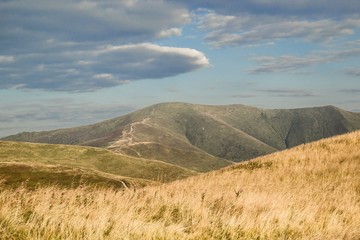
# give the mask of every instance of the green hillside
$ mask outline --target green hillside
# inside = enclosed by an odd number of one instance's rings
[[[9,184],[23,181],[28,179],[30,184],[41,183],[54,183],[62,185],[69,185],[73,184],[78,185],[81,181],[85,182],[114,185],[119,186],[143,185],[149,182],[154,181],[166,182],[191,176],[196,175],[197,172],[159,161],[138,158],[117,154],[105,149],[90,147],[63,145],[11,142],[0,141],[0,177],[5,177]]]
[[[17,187],[24,185],[28,188],[34,188],[42,186],[57,186],[69,188],[75,188],[81,185],[103,187],[128,188],[133,188],[144,187],[142,186],[153,184],[152,181],[140,179],[122,177],[110,174],[107,174],[92,170],[73,167],[65,167],[56,165],[38,164],[34,163],[0,162],[0,178],[4,180],[4,186]]]
[[[120,150],[127,155],[136,156],[142,157],[148,159],[155,159],[186,168],[194,171],[201,172],[206,172],[210,171],[231,165],[234,163],[204,153],[200,151],[175,148],[166,146],[161,144],[153,143],[147,144],[139,144],[127,147]]]

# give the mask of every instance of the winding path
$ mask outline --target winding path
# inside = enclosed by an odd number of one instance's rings
[[[153,108],[153,109],[149,116],[148,116],[141,121],[135,122],[128,125],[129,129],[126,125],[125,128],[122,132],[122,133],[119,139],[112,143],[108,148],[111,149],[119,149],[121,152],[121,149],[127,147],[140,144],[148,144],[152,142],[134,142],[134,138],[133,137],[135,132],[136,126],[141,124],[145,125],[149,125],[148,122],[150,121],[151,117],[155,112],[155,108]],[[141,154],[137,152],[137,155],[141,156]]]

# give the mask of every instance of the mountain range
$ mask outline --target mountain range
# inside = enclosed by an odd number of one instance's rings
[[[136,157],[159,160],[174,164],[197,171],[207,171],[226,166],[234,162],[238,162],[306,143],[360,129],[360,113],[352,113],[332,106],[292,109],[263,109],[242,105],[211,106],[182,103],[162,103],[145,108],[129,114],[87,126],[39,132],[26,132],[6,137],[0,140],[88,146],[105,148],[112,151]]]

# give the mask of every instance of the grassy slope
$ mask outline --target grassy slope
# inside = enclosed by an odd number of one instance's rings
[[[124,116],[104,121],[98,123],[80,127],[60,129],[50,131],[34,132],[26,132],[3,138],[0,140],[19,141],[45,143],[57,144],[82,145],[100,147],[104,147],[108,145],[108,143],[117,139],[121,133],[124,127],[133,122],[139,121],[149,115],[151,110],[149,107]]]
[[[152,143],[150,144],[142,144],[136,145],[126,148],[122,150],[125,154],[135,156],[140,156],[147,159],[155,159],[170,163],[171,164],[195,171],[200,172],[207,172],[211,171],[215,169],[219,169],[233,164],[232,162],[222,159],[213,156],[199,151],[180,149],[179,148],[167,147],[161,144]]]
[[[178,114],[176,120],[181,128],[183,129],[183,133],[191,144],[215,156],[235,161],[239,161],[253,158],[254,157],[267,154],[278,150],[248,135],[240,129],[231,126],[217,120],[199,111],[189,112],[185,111]]]
[[[31,191],[21,188],[15,191],[0,188],[0,236],[4,239],[54,238],[59,239],[142,239],[354,239],[360,239],[360,230],[358,226],[360,219],[360,131],[324,140],[276,153],[218,171],[160,186],[146,187],[137,191],[117,191],[106,189],[91,190],[84,188],[65,190],[54,187],[47,187]]]
[[[135,142],[146,142],[143,144],[139,144],[123,147],[115,147],[107,148],[113,151],[123,153],[127,155],[149,159],[155,159],[182,167],[195,171],[202,172],[206,172],[224,167],[234,163],[223,158],[215,157],[204,151],[190,144],[184,136],[177,136],[177,134],[172,131],[156,125],[139,124],[135,128],[133,138]],[[159,116],[154,116],[152,121],[157,122]]]
[[[105,173],[112,175],[125,177],[145,179],[165,182],[190,176],[196,174],[195,172],[169,164],[164,163],[159,161],[142,159],[116,154],[108,150],[99,148],[62,145],[9,142],[0,142],[0,174],[5,175],[10,178],[14,178],[19,176],[19,174],[10,174],[9,164],[14,163],[13,168],[13,173],[22,172],[24,176],[30,175],[32,180],[42,179],[38,176],[44,174],[47,181],[47,175],[52,172],[59,174],[58,180],[62,178],[60,175],[69,175],[68,179],[78,172],[85,171],[86,174],[82,174],[85,179],[87,175],[93,176],[95,174],[97,178],[105,177],[100,174]],[[21,163],[27,165],[23,170],[15,170],[19,167],[16,163]],[[67,173],[59,170],[60,167],[73,168]],[[30,170],[26,173],[26,168]]]
[[[197,106],[198,110],[225,122],[236,129],[240,129],[249,135],[274,148],[280,150],[329,137],[360,129],[360,114],[348,112],[332,106],[310,108],[290,109],[281,109],[267,110],[241,105],[230,105],[228,106]]]
[[[156,183],[148,180],[125,177],[95,171],[88,169],[84,169],[73,167],[66,167],[54,165],[36,164],[30,163],[0,162],[0,178],[4,178],[4,185],[14,188],[21,186],[25,186],[27,188],[32,189],[43,186],[54,186],[54,185],[67,188],[75,188],[82,185],[102,187],[114,187],[119,189],[126,188],[136,188],[147,185]]]

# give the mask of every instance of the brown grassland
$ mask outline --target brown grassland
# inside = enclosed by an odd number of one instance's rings
[[[262,157],[217,171],[166,184],[135,189],[118,190],[113,188],[92,188],[84,185],[74,189],[69,189],[53,186],[39,187],[33,191],[21,186],[11,190],[0,184],[0,239],[7,239],[351,239],[356,240],[360,239],[360,131],[299,146],[289,150]]]

